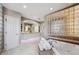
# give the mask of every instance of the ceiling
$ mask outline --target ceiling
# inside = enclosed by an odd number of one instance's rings
[[[18,12],[22,14],[22,16],[32,19],[38,21],[43,21],[45,19],[43,19],[45,15],[49,14],[50,13],[61,9],[70,5],[72,4],[68,3],[4,3],[3,6],[7,8]],[[23,7],[25,4],[27,8],[23,8]],[[50,8],[53,8],[53,10],[50,10]]]

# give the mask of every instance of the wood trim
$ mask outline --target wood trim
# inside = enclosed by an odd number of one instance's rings
[[[67,39],[70,39],[79,41],[79,37],[67,36],[61,36],[49,35],[51,37],[55,37]]]

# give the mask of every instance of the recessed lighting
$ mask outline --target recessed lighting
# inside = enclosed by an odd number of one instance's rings
[[[53,10],[53,8],[50,8],[50,10]]]
[[[24,4],[23,8],[27,8],[26,4],[25,6]]]

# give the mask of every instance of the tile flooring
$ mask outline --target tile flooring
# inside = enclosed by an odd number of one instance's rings
[[[36,40],[31,41],[33,40],[26,40],[28,41],[23,41],[23,43],[19,46],[15,48],[11,49],[7,51],[5,51],[1,54],[4,55],[53,55],[53,51],[51,50],[44,51],[40,51],[38,47],[39,41],[39,40],[34,41]],[[51,54],[51,52],[52,52],[52,53]]]
[[[27,44],[23,44],[16,48],[3,52],[2,55],[38,55],[38,48],[37,44],[33,43],[29,43]]]
[[[49,50],[43,51],[39,51],[39,55],[55,55],[54,51],[51,49]]]

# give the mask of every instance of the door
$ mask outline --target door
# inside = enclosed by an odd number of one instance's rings
[[[18,46],[19,44],[19,40],[20,30],[19,32],[20,28],[20,27],[19,23],[20,25],[19,21],[20,21],[17,17],[11,16],[7,16],[7,21],[5,22],[6,24],[5,36],[6,38],[5,37],[6,46],[6,50],[14,48]]]

